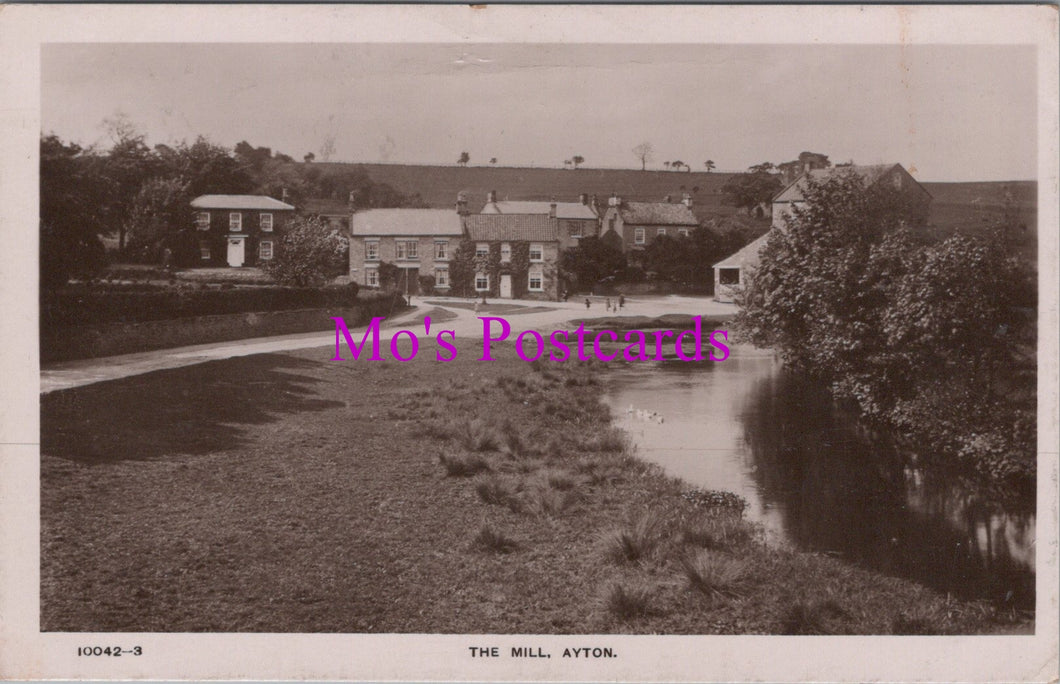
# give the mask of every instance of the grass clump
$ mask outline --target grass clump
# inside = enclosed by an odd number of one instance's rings
[[[698,517],[686,523],[681,530],[681,539],[684,544],[719,550],[730,549],[749,543],[753,537],[755,528],[753,524],[744,519],[739,512],[726,511],[720,514]]]
[[[545,480],[551,488],[561,491],[568,491],[574,489],[578,483],[577,479],[570,473],[566,471],[554,468],[550,468],[542,473]]]
[[[629,439],[625,432],[618,428],[610,427],[601,431],[597,436],[583,444],[583,448],[588,451],[607,453],[619,453],[627,451],[630,447]]]
[[[456,440],[470,452],[497,451],[500,442],[497,432],[483,420],[475,418],[468,421],[459,422],[452,426],[450,432],[452,436]]]
[[[528,497],[530,510],[542,516],[553,517],[561,515],[572,508],[577,499],[573,492],[556,490],[551,488],[538,488],[533,490]]]
[[[486,552],[499,553],[509,553],[518,549],[520,545],[517,541],[502,531],[495,529],[487,523],[484,523],[472,541],[473,546]]]
[[[607,610],[619,619],[627,620],[648,615],[653,612],[652,605],[653,591],[651,587],[641,584],[632,584],[628,585],[620,582],[615,582],[607,588],[605,596],[605,603]]]
[[[439,461],[446,471],[447,476],[452,477],[471,477],[481,472],[490,470],[490,465],[483,457],[477,454],[457,455],[449,455],[444,453],[439,455]]]
[[[514,486],[506,480],[495,476],[488,476],[480,480],[476,485],[476,491],[480,499],[487,504],[505,506],[515,512],[521,512],[523,507]]]
[[[747,580],[748,570],[746,562],[700,550],[694,554],[684,556],[681,561],[683,571],[690,587],[711,598],[723,597],[734,598],[741,595],[743,586]]]
[[[618,563],[633,563],[649,558],[657,547],[660,540],[658,518],[650,512],[641,516],[631,525],[623,529],[611,531],[605,538],[605,555]]]
[[[506,421],[502,429],[503,441],[503,451],[511,457],[515,459],[521,459],[533,455],[533,451],[524,440],[520,431],[510,421]]]
[[[842,622],[847,616],[847,612],[835,601],[831,599],[814,601],[798,601],[793,604],[784,612],[781,622],[781,634],[788,635],[824,635],[845,633]]]

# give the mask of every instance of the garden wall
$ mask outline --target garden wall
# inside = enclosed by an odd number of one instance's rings
[[[41,363],[108,356],[184,346],[304,332],[334,330],[334,323],[330,317],[341,316],[349,327],[366,324],[375,316],[390,316],[404,308],[400,297],[392,298],[375,298],[358,302],[355,306],[198,316],[175,319],[146,321],[133,323],[109,323],[62,327],[41,331]]]

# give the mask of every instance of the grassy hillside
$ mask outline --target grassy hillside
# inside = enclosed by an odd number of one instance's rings
[[[695,203],[713,207],[730,214],[732,207],[722,207],[721,187],[731,174],[716,173],[583,168],[576,170],[549,168],[426,166],[390,164],[365,164],[364,168],[373,181],[388,184],[403,193],[418,193],[430,207],[452,207],[459,192],[466,192],[473,212],[484,205],[488,191],[495,190],[499,199],[528,200],[546,200],[553,196],[560,201],[577,201],[579,193],[596,194],[600,203],[606,205],[607,198],[614,192],[625,198],[637,200],[661,200],[668,194],[677,202],[684,191],[693,194]],[[319,167],[340,166],[333,163],[314,163]]]

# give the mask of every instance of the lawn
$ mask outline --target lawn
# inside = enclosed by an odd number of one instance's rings
[[[41,624],[44,631],[396,632],[452,633],[970,633],[1034,629],[1031,617],[1006,613],[988,604],[949,599],[913,583],[856,568],[830,557],[767,550],[726,495],[693,491],[632,456],[624,434],[614,429],[600,395],[607,369],[596,363],[527,364],[517,359],[511,345],[494,345],[495,362],[479,362],[469,340],[453,363],[437,363],[427,347],[414,362],[331,362],[328,349],[244,357],[167,370],[42,396],[41,526]]]

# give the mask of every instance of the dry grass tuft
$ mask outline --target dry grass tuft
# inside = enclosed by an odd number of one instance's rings
[[[688,522],[683,526],[680,536],[682,543],[712,549],[731,549],[746,544],[753,539],[755,528],[753,524],[745,520],[739,512],[726,512],[718,515],[702,516]]]
[[[492,475],[482,478],[476,485],[476,491],[482,501],[492,505],[505,506],[516,512],[521,512],[524,507],[513,485],[507,480]]]
[[[465,447],[470,452],[497,451],[500,442],[497,431],[481,419],[476,418],[468,421],[459,422],[451,426],[450,433],[452,437]]]
[[[520,548],[520,544],[514,539],[510,537],[502,531],[495,529],[487,523],[484,523],[475,537],[472,542],[473,546],[487,552],[502,553],[509,553]]]
[[[734,598],[740,596],[747,580],[748,572],[747,562],[701,550],[693,554],[684,556],[681,560],[681,565],[690,587],[712,598],[721,597]]]
[[[660,539],[658,518],[650,512],[640,516],[633,524],[623,529],[612,531],[605,536],[605,555],[618,563],[628,563],[637,562],[649,558],[658,546]]]
[[[790,635],[818,635],[838,634],[846,632],[842,627],[842,621],[847,615],[846,611],[834,600],[829,599],[821,601],[797,601],[786,610],[781,621],[781,634]]]
[[[490,470],[490,465],[484,458],[476,454],[458,455],[448,455],[443,453],[439,455],[439,461],[446,471],[447,476],[454,477],[470,477],[476,475],[477,473]]]
[[[627,620],[649,615],[653,612],[652,607],[653,589],[649,586],[641,584],[626,585],[620,582],[615,582],[606,589],[605,602],[608,611],[620,619]]]

